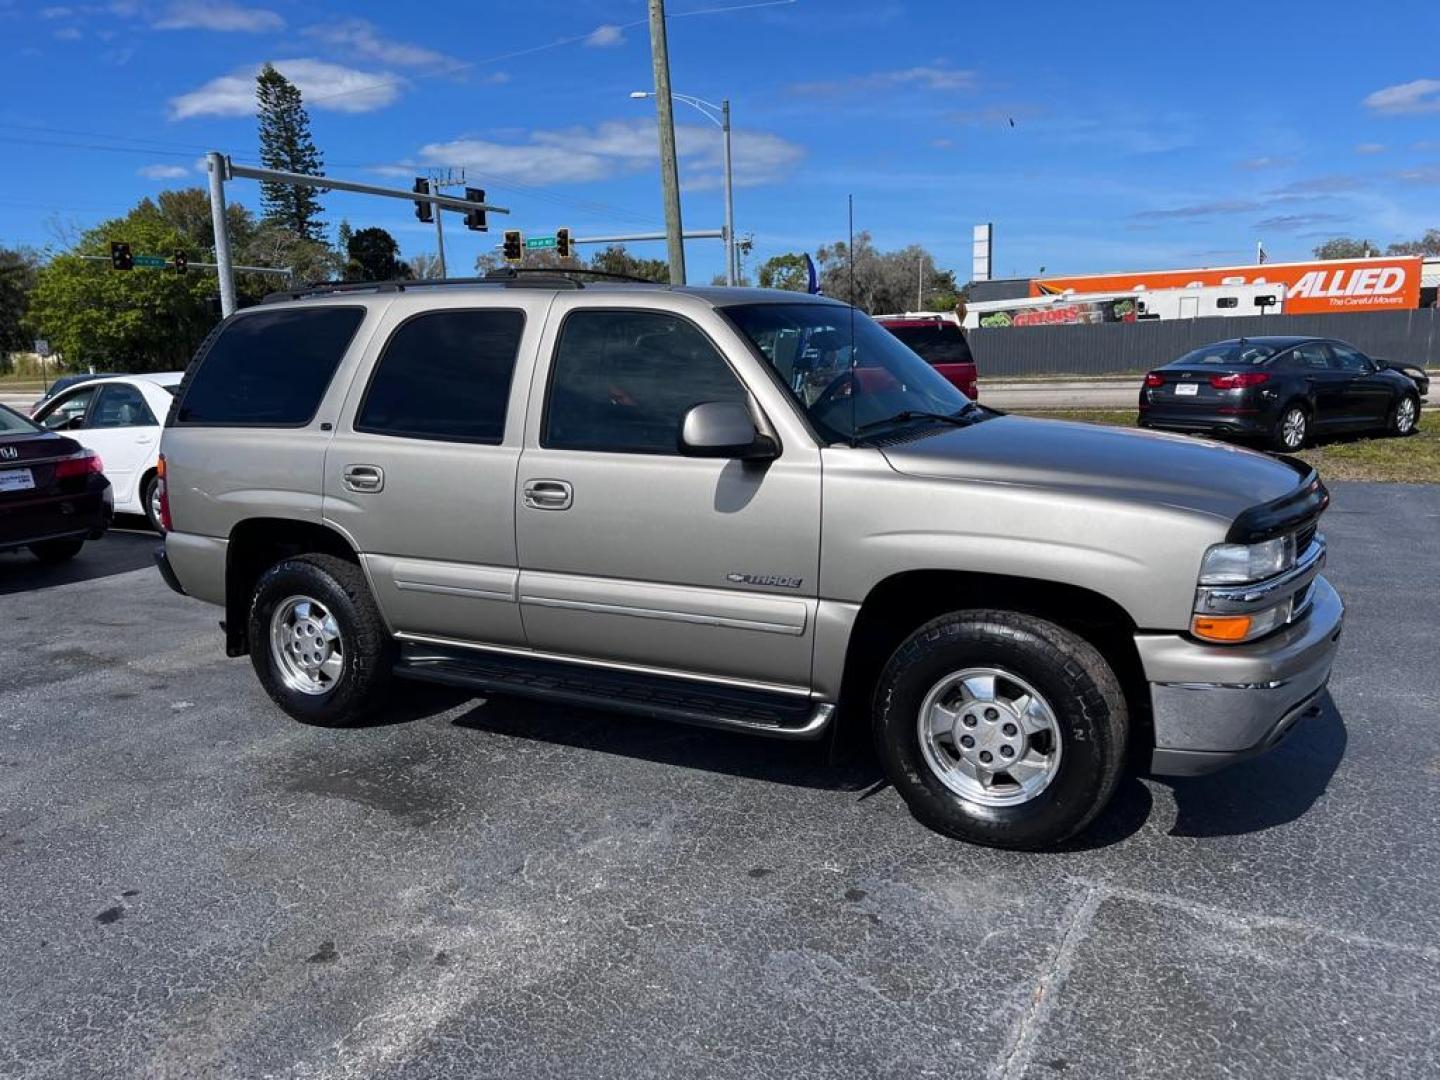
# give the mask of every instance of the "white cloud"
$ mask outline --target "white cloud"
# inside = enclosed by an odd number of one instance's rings
[[[445,54],[422,46],[381,37],[373,24],[364,19],[355,18],[312,26],[303,31],[307,35],[357,57],[405,67],[461,66],[461,62]]]
[[[933,92],[972,90],[976,85],[976,73],[970,70],[954,69],[940,65],[923,65],[907,68],[877,72],[852,78],[792,84],[790,92],[805,95],[832,95],[908,87],[916,87]]]
[[[1383,144],[1372,142],[1357,144],[1354,149],[1355,153],[1362,155],[1372,155],[1384,153],[1388,147]]]
[[[157,29],[168,30],[198,29],[222,32],[276,32],[284,29],[285,21],[280,15],[267,9],[249,8],[223,2],[217,3],[206,0],[178,0],[169,6],[167,13],[154,24]]]
[[[1420,79],[1387,87],[1369,94],[1363,101],[1364,106],[1379,113],[1392,115],[1419,114],[1440,112],[1440,79]]]
[[[39,14],[42,19],[58,19],[71,17],[74,13],[72,8],[61,6],[56,6],[43,8]]]
[[[404,81],[389,73],[363,71],[309,58],[273,62],[276,69],[299,87],[306,105],[311,108],[350,113],[368,112],[390,105],[399,94]],[[257,67],[218,77],[191,92],[172,98],[169,104],[172,120],[201,116],[241,116],[254,114],[256,106],[255,77],[261,69]]]
[[[586,47],[597,48],[615,47],[624,44],[626,40],[622,28],[611,24],[602,24],[583,40]]]
[[[420,165],[465,166],[498,180],[527,184],[589,183],[654,167],[659,154],[654,120],[609,121],[596,126],[532,131],[519,142],[500,142],[475,137],[424,145],[418,154]],[[805,148],[773,134],[740,129],[733,132],[733,166],[736,186],[756,186],[777,181],[789,173],[805,156]],[[720,132],[711,125],[679,124],[676,130],[682,177],[689,189],[716,187],[721,183],[722,153]]]
[[[1248,171],[1260,171],[1268,169],[1285,167],[1293,163],[1294,159],[1287,156],[1262,156],[1243,160],[1237,163],[1238,168]]]
[[[68,27],[55,31],[53,35],[55,39],[63,41],[72,41],[81,39],[83,35],[80,29],[73,27]]]
[[[137,175],[151,179],[159,180],[183,178],[189,175],[189,171],[182,166],[165,164],[154,164],[145,166],[137,170]]]

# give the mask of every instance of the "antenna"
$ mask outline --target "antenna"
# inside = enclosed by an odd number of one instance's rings
[[[850,289],[850,354],[849,359],[850,365],[851,443],[852,449],[856,444],[856,400],[858,383],[857,368],[857,353],[855,331],[855,306],[857,299],[855,280],[854,222],[853,203],[853,192],[847,196],[848,224],[848,269]]]

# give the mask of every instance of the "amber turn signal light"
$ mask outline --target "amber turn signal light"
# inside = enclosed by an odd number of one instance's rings
[[[1231,643],[1243,641],[1249,633],[1253,624],[1253,618],[1248,615],[1205,615],[1195,614],[1192,620],[1191,633],[1204,640]]]

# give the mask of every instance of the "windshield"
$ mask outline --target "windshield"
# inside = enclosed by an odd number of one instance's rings
[[[39,428],[27,419],[7,407],[0,405],[0,434],[32,434],[40,430]]]
[[[1173,362],[1173,366],[1223,365],[1261,365],[1275,355],[1276,350],[1267,345],[1244,341],[1220,343],[1203,347],[1184,355],[1178,360]]]
[[[897,338],[856,309],[834,303],[737,304],[723,311],[775,371],[805,412],[816,429],[826,441],[852,441],[858,432],[877,437],[904,423],[926,422],[920,413],[952,415],[967,407],[969,399]]]

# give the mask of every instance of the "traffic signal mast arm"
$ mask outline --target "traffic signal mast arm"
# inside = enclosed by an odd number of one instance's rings
[[[416,201],[417,192],[342,180],[326,176],[314,176],[285,171],[238,165],[225,158],[226,179],[251,179],[265,182],[344,191]],[[486,203],[477,204],[460,197],[437,194],[426,194],[429,203],[452,210],[467,212],[478,210],[508,215],[510,209]]]

